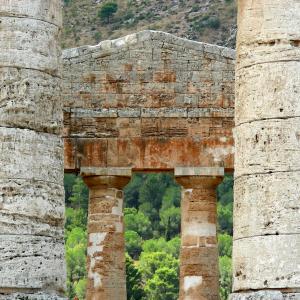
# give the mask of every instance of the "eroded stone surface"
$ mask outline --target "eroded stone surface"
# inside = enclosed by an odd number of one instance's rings
[[[252,122],[249,126],[248,122],[235,128],[235,150],[238,154],[235,158],[235,176],[237,177],[248,174],[255,174],[260,173],[265,174],[271,172],[277,172],[296,171],[300,169],[300,118],[291,118],[287,119],[275,119]]]
[[[31,129],[42,132],[56,133],[60,133],[62,125],[62,103],[60,93],[59,79],[46,73],[35,70],[2,67],[0,70],[0,125],[6,127],[18,127]]]
[[[123,193],[121,189],[129,182],[130,177],[114,176],[88,176],[83,178],[90,190],[89,199],[88,232],[87,266],[88,278],[86,300],[93,300],[101,299],[105,300],[126,300],[126,294],[125,254],[124,226],[123,215]]]
[[[169,169],[178,166],[220,166],[233,169],[233,143],[232,134],[234,111],[234,51],[230,49],[182,39],[163,32],[144,31],[115,40],[102,42],[95,46],[85,46],[64,51],[64,81],[63,85],[65,153],[66,170],[78,170],[82,167],[132,167],[138,169]]]
[[[221,180],[221,177],[205,176],[183,176],[175,178],[182,187],[182,200],[181,209],[182,213],[181,220],[181,239],[180,262],[180,292],[179,299],[183,300],[188,299],[208,299],[213,300],[218,298],[219,283],[218,278],[219,274],[218,257],[216,217],[216,187]]]
[[[283,293],[279,291],[274,291],[270,290],[268,291],[250,292],[248,293],[232,294],[229,299],[232,300],[299,300],[300,298],[300,293]]]
[[[0,67],[13,67],[33,69],[39,70],[56,76],[59,75],[60,63],[60,48],[57,42],[60,32],[60,28],[45,22],[37,20],[24,18],[4,17],[0,16],[1,25],[0,38]]]
[[[9,178],[14,179],[26,179],[49,182],[59,184],[63,183],[63,162],[61,157],[62,151],[62,143],[61,138],[55,135],[38,133],[30,130],[8,128],[0,127],[0,143],[1,147],[0,156],[0,178],[5,179]]]
[[[18,235],[0,234],[0,256],[1,264],[0,291],[5,288],[18,289],[38,289],[46,292],[47,290],[51,291],[55,290],[62,295],[65,285],[65,278],[66,274],[64,258],[64,239],[30,235]]]
[[[234,240],[233,249],[233,274],[234,280],[233,287],[233,291],[248,290],[250,287],[256,290],[272,288],[273,289],[298,288],[300,284],[300,270],[298,262],[300,258],[300,234],[292,233],[285,235],[275,235],[257,236],[241,239]]]
[[[62,185],[55,184],[43,181],[12,179],[0,179],[0,226],[2,234],[29,235],[51,236],[52,237],[63,236],[64,220],[64,190]]]
[[[300,172],[283,172],[281,173],[276,173],[257,175],[245,176],[235,179],[234,190],[235,197],[234,208],[234,212],[235,216],[243,216],[235,218],[234,227],[234,231],[236,239],[258,235],[268,235],[296,233],[300,234],[300,226],[295,220],[299,219],[300,201],[299,202],[300,189],[299,180]]]
[[[62,8],[61,10],[62,2],[59,0],[46,1],[44,0],[38,0],[30,1],[30,3],[26,0],[18,0],[17,2],[9,0],[2,0],[0,4],[0,16],[13,16],[32,19],[42,20],[46,22],[54,24],[62,28]]]

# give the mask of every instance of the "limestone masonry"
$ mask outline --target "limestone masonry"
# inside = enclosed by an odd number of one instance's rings
[[[125,249],[123,211],[123,189],[135,171],[171,171],[182,188],[182,224],[180,262],[180,300],[218,300],[219,277],[217,235],[216,188],[226,172],[235,172],[235,182],[233,272],[234,280],[232,300],[300,300],[300,103],[299,99],[300,91],[300,0],[273,0],[255,1],[239,0],[239,23],[237,61],[235,66],[235,50],[182,39],[166,33],[147,30],[115,40],[104,41],[95,46],[85,46],[64,51],[62,60],[59,44],[62,21],[62,4],[60,0],[0,0],[0,291],[0,300],[64,300],[66,277],[64,250],[64,200],[63,179],[64,171],[80,173],[89,189],[87,272],[87,300],[126,300]],[[232,132],[234,128],[235,146]]]
[[[60,136],[62,126],[62,102],[60,97],[61,67],[59,40],[61,28],[61,2],[57,0],[12,1],[0,0],[0,142],[1,146],[0,159],[0,299],[41,299],[64,299],[65,279],[64,238],[63,146]]]

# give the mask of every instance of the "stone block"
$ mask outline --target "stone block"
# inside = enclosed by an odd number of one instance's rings
[[[55,135],[38,133],[30,130],[0,127],[0,143],[1,147],[0,152],[0,179],[21,179],[39,181],[58,184],[59,186],[63,181],[63,162],[62,158],[63,154],[63,147],[61,138]]]
[[[265,291],[252,292],[248,292],[238,293],[231,294],[229,300],[300,300],[300,293],[291,293],[293,292],[288,293],[284,293],[280,291],[265,290]]]
[[[300,234],[289,234],[287,235],[277,235],[255,236],[247,238],[234,240],[233,247],[233,276],[234,278],[233,291],[249,290],[272,289],[298,288],[300,284],[300,269],[297,263],[300,259]]]
[[[10,0],[2,0],[0,7],[0,15],[4,15],[6,16],[24,18],[41,20],[55,25],[61,27],[62,27],[62,5],[61,0],[35,0],[30,2],[30,3],[26,0],[18,0],[17,2],[13,2]]]
[[[234,225],[234,233],[235,239],[238,239],[257,235],[280,234],[300,234],[300,204],[299,200],[300,190],[300,171],[296,172],[286,172],[266,174],[262,174],[243,176],[235,180],[234,191],[235,196],[234,209],[235,220]]]
[[[236,83],[238,87],[236,97],[240,100],[236,102],[235,111],[236,125],[239,125],[243,123],[264,119],[283,118],[291,118],[298,117],[300,113],[299,92],[300,94],[300,73],[299,75],[300,62],[290,61],[292,62],[279,62],[275,64],[261,64],[255,65],[249,68],[238,70]]]
[[[13,179],[0,179],[0,220],[1,234],[30,235],[35,235],[53,237],[63,237],[64,219],[64,190],[62,185],[55,184],[41,181]]]
[[[9,289],[13,289],[46,290],[52,293],[63,294],[65,286],[65,281],[64,281],[66,274],[64,258],[64,239],[53,238],[51,237],[28,235],[6,235],[0,234],[0,246],[1,250],[0,254],[1,266],[0,286]]]
[[[55,76],[59,76],[59,71],[61,62],[60,57],[60,48],[57,42],[57,40],[60,30],[57,26],[48,23],[33,19],[19,18],[6,18],[0,16],[1,25],[0,38],[0,66],[34,69],[42,71]]]
[[[55,133],[60,133],[62,125],[62,103],[60,95],[60,82],[59,78],[50,75],[46,73],[30,69],[8,68],[0,68],[0,79],[1,85],[0,101],[1,105],[0,110],[0,126],[8,127],[25,128],[31,129],[42,132]]]
[[[240,154],[235,157],[235,176],[237,177],[248,174],[255,174],[260,173],[264,174],[274,172],[300,170],[300,118],[293,118],[291,119],[273,119],[254,122],[250,126],[246,123],[236,127],[235,130],[235,152]]]

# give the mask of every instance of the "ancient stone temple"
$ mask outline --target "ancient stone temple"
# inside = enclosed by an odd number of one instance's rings
[[[135,171],[168,171],[173,173],[177,181],[182,187],[182,237],[180,283],[180,299],[209,299],[213,300],[218,298],[218,254],[216,232],[216,187],[224,174],[224,170],[233,171],[233,141],[232,134],[234,111],[234,51],[229,49],[186,40],[161,32],[145,31],[112,41],[105,41],[96,46],[87,46],[64,51],[64,75],[63,96],[65,100],[64,114],[65,170],[69,172],[80,172],[90,190],[90,196],[88,226],[88,284],[87,299],[126,300],[123,209],[123,189]]]
[[[300,88],[300,2],[296,0],[286,1],[275,0],[253,1],[239,0],[236,82],[235,131],[235,183],[233,269],[234,282],[232,299],[270,299],[274,300],[289,299],[300,299],[300,168],[300,100],[299,96]]]
[[[61,67],[59,40],[62,22],[60,0],[20,0],[16,1],[0,0],[0,174],[0,299],[30,299],[34,300],[45,299],[62,299],[65,287],[64,232],[63,152],[63,143],[60,135],[62,127],[62,102],[60,97]]]
[[[187,40],[162,32],[144,31],[115,40],[104,41],[95,46],[85,46],[64,51],[62,61],[59,40],[61,25],[61,0],[0,0],[0,291],[0,299],[53,300],[64,299],[65,282],[64,235],[64,204],[63,171],[80,173],[89,189],[88,241],[87,262],[88,282],[86,300],[126,300],[125,252],[123,210],[123,190],[134,172],[171,172],[182,188],[182,223],[180,265],[180,300],[218,300],[219,283],[216,212],[216,188],[226,172],[235,172],[235,205],[233,267],[234,282],[232,300],[300,300],[300,166],[300,100],[299,74],[300,40],[300,2],[296,0],[239,1],[239,24],[237,62],[235,67],[235,50]],[[234,93],[235,75],[236,79],[236,105]],[[235,126],[235,149],[232,131]]]

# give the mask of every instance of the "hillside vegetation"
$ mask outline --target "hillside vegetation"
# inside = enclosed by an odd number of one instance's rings
[[[100,42],[101,40],[117,38],[135,32],[147,29],[158,30],[174,34],[178,36],[194,40],[231,47],[235,47],[236,11],[236,0],[112,0],[64,0],[64,17],[63,48],[73,47],[88,44],[92,45]],[[113,2],[117,4],[117,11],[109,18],[102,18],[99,12],[104,5]]]

